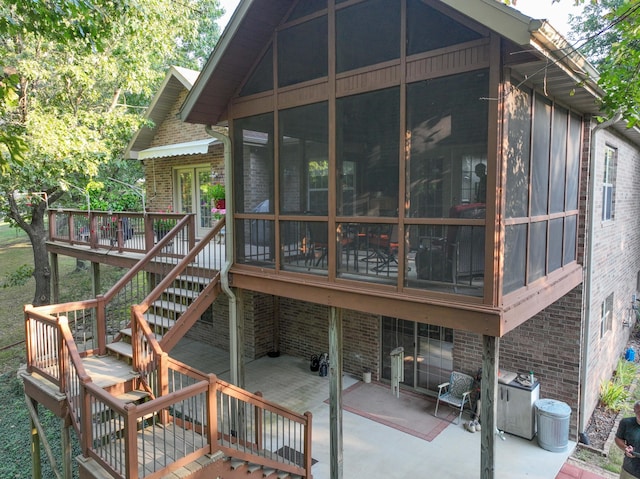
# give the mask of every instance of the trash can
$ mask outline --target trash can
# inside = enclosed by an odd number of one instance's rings
[[[553,452],[564,452],[568,448],[569,422],[571,411],[570,405],[560,401],[549,399],[540,399],[534,402],[536,414],[538,443],[541,448]]]

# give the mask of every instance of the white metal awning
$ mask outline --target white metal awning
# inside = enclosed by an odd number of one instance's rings
[[[219,142],[219,140],[212,138],[199,140],[188,142],[154,147],[139,151],[137,155],[137,160],[142,160],[152,158],[159,158],[175,156],[199,154],[207,153],[210,145]]]

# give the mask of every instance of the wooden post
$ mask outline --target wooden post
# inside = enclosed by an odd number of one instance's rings
[[[218,444],[217,403],[217,376],[214,374],[208,374],[209,384],[207,392],[207,435],[209,442],[209,454],[214,454],[218,449]]]
[[[70,425],[68,417],[61,418],[62,456],[62,477],[65,479],[72,479],[72,450],[70,432]]]
[[[34,419],[30,414],[31,438],[31,446],[32,468],[32,477],[35,479],[41,479],[42,477],[41,465],[40,444],[40,439],[38,430]],[[30,400],[36,412],[37,412],[38,403],[34,400],[30,398],[26,400]]]
[[[273,352],[279,352],[280,348],[279,342],[280,336],[280,298],[277,296],[273,296],[273,332]]]
[[[342,479],[343,475],[343,442],[342,419],[342,338],[342,309],[334,307],[330,307],[329,312],[329,356],[330,406],[330,479]]]
[[[107,332],[106,321],[106,301],[103,295],[96,295],[97,302],[96,311],[96,321],[97,347],[99,355],[106,355],[106,336]],[[95,338],[94,343],[95,345]]]
[[[93,298],[96,298],[100,293],[101,282],[100,277],[100,263],[96,262],[91,262],[92,270],[92,288]]]
[[[497,429],[497,421],[496,417],[497,407],[497,387],[499,348],[499,338],[491,336],[483,335],[483,356],[481,390],[481,411],[480,415],[482,423],[481,436],[481,479],[493,479],[495,470],[495,444]]]
[[[232,342],[231,346],[232,362],[231,376],[235,385],[241,388],[245,389],[245,375],[244,352],[244,332],[245,302],[246,296],[243,290],[237,289],[233,289],[236,296],[236,308],[235,327],[231,323],[232,330],[230,336]]]
[[[49,253],[50,260],[51,278],[52,304],[59,304],[59,282],[60,278],[59,273],[59,266],[58,255],[55,253]]]

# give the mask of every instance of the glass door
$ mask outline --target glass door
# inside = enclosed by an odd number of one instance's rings
[[[390,380],[390,352],[395,348],[400,346],[404,348],[404,370],[405,378],[403,385],[417,389],[437,392],[437,385],[447,381],[453,368],[452,350],[453,346],[453,329],[386,317],[382,318],[382,378]]]
[[[202,237],[212,226],[212,201],[209,194],[209,188],[212,184],[211,171],[209,166],[182,168],[175,170],[176,192],[176,211],[182,213],[195,213],[196,217],[196,233],[198,237]]]

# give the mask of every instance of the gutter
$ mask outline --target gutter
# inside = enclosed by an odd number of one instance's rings
[[[580,378],[581,385],[579,407],[578,413],[579,417],[578,429],[581,442],[586,436],[585,430],[587,421],[585,417],[585,409],[587,392],[586,387],[588,375],[591,311],[591,301],[593,270],[594,240],[595,228],[595,217],[594,213],[595,205],[595,168],[597,159],[596,154],[596,138],[598,132],[613,125],[619,121],[622,117],[622,113],[616,113],[613,117],[608,120],[593,127],[590,132],[591,136],[590,140],[589,177],[588,196],[589,200],[587,216],[588,226],[588,244],[585,252],[587,265],[582,308],[585,313],[585,326],[582,341],[582,349],[584,352],[582,359]]]
[[[231,141],[229,136],[214,130],[210,124],[204,127],[207,134],[223,143],[224,151],[225,193],[225,203],[226,207],[225,222],[225,262],[221,270],[221,285],[222,289],[229,298],[229,323],[230,357],[230,375],[231,383],[242,388],[240,373],[238,354],[237,313],[237,300],[236,296],[229,286],[229,271],[234,261],[234,226],[232,213],[233,209],[233,181],[231,181]]]

